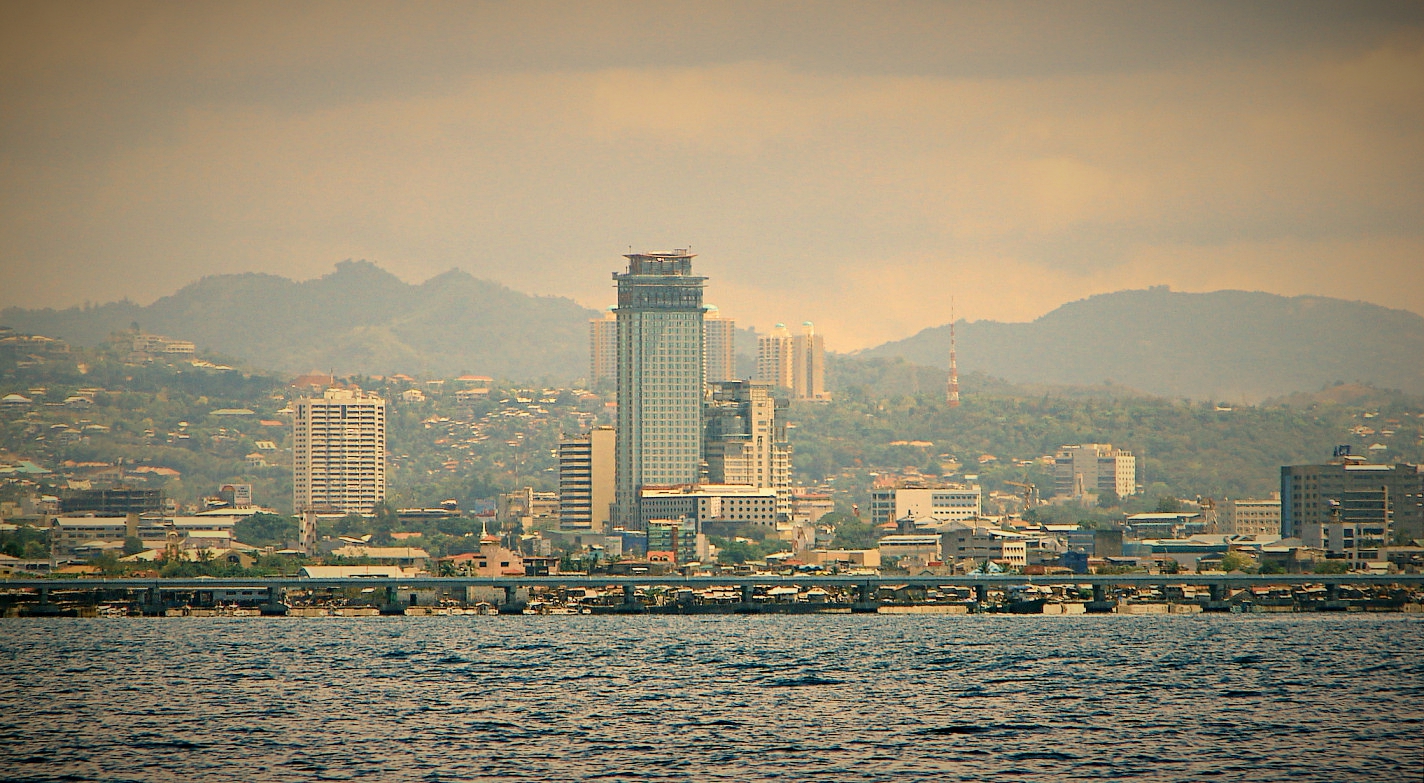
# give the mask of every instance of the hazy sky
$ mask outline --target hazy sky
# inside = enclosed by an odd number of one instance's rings
[[[0,305],[61,306],[126,297],[146,303],[204,275],[254,270],[310,279],[346,258],[367,258],[413,283],[455,266],[526,292],[570,296],[593,308],[610,305],[621,252],[691,246],[710,281],[708,299],[745,326],[815,320],[835,351],[865,347],[947,321],[951,294],[962,317],[1025,320],[1088,294],[1164,283],[1185,291],[1233,288],[1339,296],[1424,312],[1424,3],[772,3],[707,3],[5,2],[0,14]]]

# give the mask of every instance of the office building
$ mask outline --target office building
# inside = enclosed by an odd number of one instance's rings
[[[1076,499],[1110,493],[1123,497],[1136,493],[1136,460],[1131,452],[1116,449],[1110,444],[1063,445],[1056,453],[1054,466],[1055,496]]]
[[[600,318],[590,320],[590,367],[589,384],[594,387],[617,384],[617,321],[615,313],[610,309]]]
[[[601,426],[581,435],[563,438],[558,445],[559,475],[560,528],[566,530],[585,530],[601,533],[608,531],[615,490],[615,454],[616,434],[613,427]]]
[[[713,383],[737,380],[735,345],[735,321],[722,316],[717,307],[708,304],[704,309],[704,328],[705,382]]]
[[[294,403],[294,504],[297,511],[315,510],[367,514],[386,497],[386,402],[378,397],[347,389],[327,389],[322,398],[302,398]]]
[[[787,439],[784,417],[778,415],[778,408],[784,411],[786,403],[773,397],[767,384],[751,381],[710,383],[704,415],[704,453],[707,469],[706,482],[714,484],[739,484],[775,491],[779,500],[778,512],[789,514],[791,499],[791,446]]]
[[[949,485],[932,486],[918,485],[902,485],[897,487],[873,489],[871,495],[871,525],[879,525],[908,518],[915,519],[917,527],[930,527],[942,522],[971,520],[981,516],[981,489],[977,486]]]
[[[1381,485],[1371,489],[1348,489],[1343,491],[1340,498],[1328,500],[1329,516],[1326,520],[1308,522],[1301,526],[1300,538],[1306,546],[1325,550],[1327,559],[1347,561],[1351,570],[1365,568],[1371,563],[1381,563],[1384,559],[1379,551],[1390,543],[1392,511],[1388,486]]]
[[[638,509],[639,489],[647,485],[664,486],[697,483],[702,456],[702,416],[704,359],[703,286],[705,278],[692,274],[692,253],[680,250],[669,253],[628,254],[627,272],[614,274],[618,299],[616,314],[618,347],[615,524],[632,530],[643,523]]]
[[[1281,503],[1279,499],[1243,499],[1235,500],[1227,499],[1216,506],[1219,529],[1221,533],[1252,536],[1270,536],[1279,535],[1281,531]]]
[[[729,529],[744,525],[751,525],[775,531],[778,518],[778,497],[772,489],[760,489],[745,485],[690,484],[664,487],[648,486],[640,489],[642,525],[652,520],[692,520],[697,531],[702,532],[709,523],[720,523]]]
[[[1343,454],[1327,464],[1286,466],[1281,467],[1281,534],[1286,537],[1302,537],[1306,525],[1330,522],[1333,505],[1343,501],[1345,491],[1387,488],[1391,504],[1392,527],[1409,539],[1424,538],[1424,474],[1419,466],[1406,463],[1387,465],[1365,463],[1361,458]]]

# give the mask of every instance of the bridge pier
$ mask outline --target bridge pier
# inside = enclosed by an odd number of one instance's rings
[[[1092,614],[1112,613],[1116,607],[1116,600],[1108,599],[1107,586],[1096,582],[1092,587],[1093,593],[1093,599],[1085,605],[1085,612]]]
[[[501,585],[504,592],[504,599],[502,604],[497,607],[497,614],[522,614],[527,604],[518,599],[518,589],[517,585]]]
[[[852,613],[874,613],[878,611],[879,603],[875,596],[874,588],[868,583],[860,583],[853,587],[854,596],[852,606]]]

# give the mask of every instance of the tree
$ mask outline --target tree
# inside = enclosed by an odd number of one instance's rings
[[[123,556],[130,556],[145,551],[147,547],[137,536],[129,536],[124,539],[123,551]]]
[[[1254,569],[1254,562],[1252,558],[1244,553],[1236,551],[1228,551],[1222,556],[1221,567],[1224,572],[1248,572]]]
[[[234,529],[235,537],[243,543],[260,546],[283,544],[287,541],[296,538],[298,531],[297,523],[292,519],[275,514],[257,513],[235,523]]]
[[[1121,502],[1118,494],[1112,490],[1107,490],[1099,493],[1097,502],[1097,506],[1104,509],[1117,507]]]
[[[1176,498],[1169,495],[1163,495],[1158,498],[1157,504],[1155,509],[1157,513],[1174,513],[1181,510],[1181,502]]]
[[[1343,560],[1324,560],[1315,562],[1313,572],[1317,574],[1343,574],[1349,571],[1349,565],[1347,561]]]

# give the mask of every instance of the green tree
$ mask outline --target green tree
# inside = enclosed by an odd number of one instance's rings
[[[148,548],[137,536],[129,536],[124,539],[123,552],[123,556],[130,556],[144,551]]]
[[[237,540],[255,546],[276,546],[284,544],[298,535],[298,526],[294,519],[275,514],[256,513],[236,523],[234,530]]]
[[[1343,574],[1349,571],[1349,567],[1348,562],[1343,560],[1323,560],[1316,562],[1313,568],[1313,572],[1317,574]]]
[[[1221,565],[1222,570],[1226,572],[1240,572],[1245,573],[1254,570],[1255,563],[1253,559],[1247,554],[1237,551],[1228,551],[1223,555]]]

